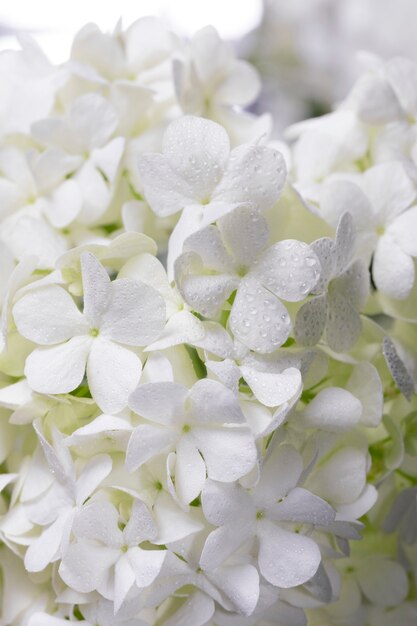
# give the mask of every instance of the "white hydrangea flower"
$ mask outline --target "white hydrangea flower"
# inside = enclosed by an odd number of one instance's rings
[[[69,543],[73,520],[83,504],[110,473],[112,466],[111,458],[106,455],[99,455],[92,458],[77,477],[76,470],[67,448],[63,446],[59,432],[55,433],[55,447],[51,446],[38,430],[37,433],[51,472],[55,479],[47,491],[26,506],[28,518],[34,523],[45,527],[40,536],[31,542],[26,552],[24,562],[27,570],[34,572],[43,570],[49,563],[58,560],[64,554]]]
[[[248,205],[237,209],[219,220],[217,226],[209,226],[188,237],[184,246],[184,252],[177,260],[175,266],[176,282],[186,302],[197,312],[207,317],[217,316],[232,292],[236,291],[230,314],[229,326],[235,337],[251,349],[261,353],[272,352],[286,341],[291,331],[291,319],[280,298],[292,302],[301,301],[314,288],[320,276],[320,265],[314,250],[304,243],[294,240],[284,240],[267,247],[268,233],[267,222],[257,210]]]
[[[336,233],[335,242],[329,238],[322,238],[312,243],[311,247],[319,259],[322,270],[319,282],[312,290],[317,295],[302,306],[298,312],[294,329],[296,338],[301,344],[309,346],[314,345],[319,341],[325,330],[327,345],[333,350],[340,352],[348,351],[355,343],[359,337],[362,329],[362,325],[359,312],[364,306],[367,300],[369,291],[369,274],[365,262],[361,259],[355,259],[355,240],[353,218],[347,213],[340,218]]]
[[[256,70],[246,61],[236,59],[234,51],[228,43],[222,41],[214,27],[208,26],[195,33],[183,54],[177,54],[173,62],[174,82],[179,103],[184,113],[209,118],[223,125],[228,131],[235,143],[241,143],[266,133],[270,128],[269,115],[259,118],[241,109],[254,103],[260,91],[260,81]]]
[[[164,134],[162,154],[145,154],[139,156],[139,172],[147,201],[158,216],[166,216],[182,211],[181,217],[170,238],[168,266],[172,265],[182,248],[183,241],[193,232],[217,220],[241,203],[252,203],[261,210],[271,207],[277,199],[284,185],[286,174],[285,164],[280,152],[258,143],[250,143],[239,146],[231,151],[229,138],[224,128],[213,121],[191,116],[184,116],[172,122]]]
[[[303,523],[324,526],[334,521],[334,511],[325,501],[306,490],[296,486],[303,472],[303,464],[300,456],[291,445],[276,446],[263,465],[259,482],[249,493],[237,485],[224,485],[211,481],[207,483],[202,495],[203,510],[209,522],[219,528],[213,531],[207,539],[200,561],[203,567],[209,565],[213,567],[222,562],[244,543],[256,535],[259,541],[259,552],[258,559],[260,571],[267,581],[278,587],[287,588],[302,584],[311,578],[316,572],[321,560],[320,550],[315,542],[305,534],[297,534],[281,522]],[[236,526],[237,518],[241,522]]]
[[[408,174],[403,164],[399,162],[379,164],[367,170],[362,177],[351,180],[332,180],[325,185],[321,194],[320,209],[322,216],[335,227],[340,217],[346,212],[351,213],[358,238],[359,250],[367,261],[372,256],[372,278],[377,289],[394,298],[402,299],[408,296],[414,284],[415,276],[413,257],[417,257],[417,249],[413,235],[417,226],[417,208],[412,206],[416,198],[417,187]]]
[[[30,386],[37,392],[57,394],[70,392],[81,384],[86,370],[89,387],[93,397],[102,410],[110,413],[119,411],[126,405],[128,397],[139,381],[142,366],[139,356],[126,346],[145,346],[157,338],[162,331],[165,321],[165,302],[157,291],[145,284],[127,279],[111,281],[106,271],[90,252],[81,254],[81,260],[84,295],[84,308],[82,314],[64,287],[52,284],[33,289],[24,295],[14,306],[13,313],[19,332],[25,337],[41,346],[35,349],[26,360],[25,371]]]
[[[206,473],[209,478],[220,481],[232,482],[247,474],[255,465],[257,454],[252,434],[246,422],[235,395],[223,385],[213,380],[200,380],[189,390],[185,387],[176,383],[165,382],[140,385],[130,397],[129,407],[150,423],[139,424],[133,432],[126,453],[126,463],[129,470],[133,471],[161,452],[170,453],[175,450],[175,455],[170,455],[171,463],[175,465],[175,492],[182,503],[188,504],[199,496],[206,480]]]
[[[81,201],[69,207],[72,213],[60,215],[57,208],[51,214],[50,218],[54,226],[63,227],[68,226],[75,218],[86,225],[96,222],[108,208],[124,149],[124,139],[120,137],[112,138],[118,124],[118,118],[111,104],[98,94],[86,94],[75,100],[65,118],[49,118],[33,123],[31,131],[36,140],[49,148],[60,151],[75,158],[70,180],[78,185]]]
[[[158,532],[148,508],[138,499],[132,505],[131,515],[122,531],[119,526],[119,511],[109,502],[92,502],[84,507],[75,518],[73,528],[76,541],[69,546],[60,566],[60,575],[67,584],[77,591],[85,593],[97,590],[114,602],[114,613],[118,611],[133,585],[142,588],[149,586],[158,575],[166,555],[166,550],[141,548],[139,544],[154,540]],[[114,572],[113,583],[109,579],[109,572]]]

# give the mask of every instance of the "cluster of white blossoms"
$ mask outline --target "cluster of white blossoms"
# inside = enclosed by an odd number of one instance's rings
[[[0,55],[0,288],[1,310],[0,361],[0,626],[117,626],[410,626],[417,621],[417,279],[417,64],[400,58],[385,63],[368,55],[363,76],[337,111],[288,129],[289,145],[268,140],[272,119],[245,111],[260,89],[258,74],[207,26],[187,42],[175,36],[154,18],[145,18],[107,35],[90,23],[75,36],[69,62],[54,68],[31,40],[22,39],[22,50]]]

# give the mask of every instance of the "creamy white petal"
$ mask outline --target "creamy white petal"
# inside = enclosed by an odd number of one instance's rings
[[[175,171],[173,165],[162,154],[143,154],[139,156],[138,162],[139,172],[144,189],[145,197],[151,208],[159,217],[166,217],[175,213],[188,206],[196,204],[199,200],[195,195],[194,191],[191,184],[188,180],[183,179],[179,173]]]
[[[166,308],[164,300],[158,291],[152,287],[142,282],[129,279],[119,279],[112,282],[110,288],[111,295],[108,307],[103,316],[100,332],[118,342],[135,346],[144,346],[156,340],[162,332],[166,318]]]
[[[104,267],[91,252],[85,251],[80,255],[80,261],[82,277],[84,314],[91,327],[99,328],[103,315],[107,308],[110,298],[110,279]]]
[[[230,328],[237,339],[256,352],[265,353],[272,352],[285,342],[291,332],[291,320],[285,307],[271,292],[264,288],[260,281],[251,276],[247,276],[241,283],[235,297],[229,320]]]
[[[206,465],[199,452],[196,443],[193,439],[186,435],[178,441],[176,452],[175,473],[175,488],[179,498],[183,503],[188,504],[200,494],[206,479]]]
[[[390,222],[412,204],[417,194],[417,190],[415,185],[407,173],[403,163],[399,162],[382,163],[368,169],[363,176],[363,188],[371,202],[374,214],[377,216],[379,222],[384,224]]]
[[[89,331],[87,324],[82,314],[77,307],[73,299],[67,291],[58,285],[46,285],[31,290],[18,300],[13,309],[13,314],[16,325],[21,334],[35,343],[43,345],[53,345],[67,340],[76,335],[85,334]]]
[[[240,370],[245,380],[253,392],[254,396],[264,405],[268,407],[275,407],[291,400],[301,392],[302,386],[302,379],[300,371],[294,367],[286,368],[281,373],[263,372],[245,365],[241,365]]]
[[[258,558],[260,571],[267,581],[276,586],[286,589],[302,584],[311,578],[317,572],[321,559],[320,551],[317,545],[311,538],[285,530],[270,522],[261,520],[258,524],[258,533],[260,545]]]
[[[327,310],[326,337],[329,347],[337,352],[346,352],[355,344],[359,337],[362,329],[362,323],[359,314],[353,307],[345,295],[336,290],[331,290],[328,295],[327,302],[328,306]]]
[[[221,233],[223,241],[234,259],[236,264],[241,267],[250,267],[255,260],[267,244],[269,236],[269,231],[267,222],[258,209],[250,205],[247,206],[243,205],[222,218],[218,221],[218,228]]]
[[[123,537],[122,533],[118,527],[119,515],[117,509],[109,501],[93,501],[83,506],[75,519],[73,529],[75,536],[79,539],[93,540],[114,548],[119,548],[123,543]]]
[[[77,482],[76,489],[76,505],[81,506],[85,501],[99,486],[110,473],[112,469],[112,461],[111,457],[105,454],[101,454],[96,456],[89,460],[83,469]]]
[[[275,504],[279,500],[287,495],[290,490],[295,487],[302,473],[303,467],[302,457],[291,445],[285,444],[283,445],[277,445],[267,457],[261,471],[260,479],[256,487],[255,495],[258,506]]]
[[[399,563],[382,556],[375,555],[363,560],[358,568],[357,575],[358,581],[361,588],[366,597],[372,602],[380,606],[395,606],[404,601],[408,593],[409,585],[407,575],[402,565]]]
[[[188,389],[184,386],[177,383],[165,381],[167,382],[157,382],[140,385],[129,397],[129,407],[139,415],[148,420],[161,424],[168,425],[174,422],[176,417],[181,417],[184,411],[184,406],[183,406],[188,394]]]
[[[114,595],[113,599],[114,603],[114,613],[118,612],[130,590],[135,582],[135,574],[132,568],[128,554],[122,554],[115,564],[114,575]]]
[[[251,274],[256,277],[268,289],[277,296],[291,302],[301,301],[313,289],[320,277],[320,263],[312,247],[300,241],[288,239],[277,243],[268,248],[254,265]]]
[[[405,299],[410,293],[414,283],[415,277],[415,270],[413,260],[407,253],[402,250],[391,236],[387,233],[380,238],[375,251],[372,267],[372,276],[377,289],[390,296],[397,299]]]
[[[30,388],[40,393],[53,394],[68,393],[80,385],[84,376],[86,364],[92,341],[91,337],[86,336],[72,337],[65,343],[54,346],[37,348],[26,358],[25,372]]]
[[[110,569],[118,560],[120,553],[117,549],[100,546],[84,540],[82,540],[70,545],[59,567],[59,573],[63,581],[70,587],[76,591],[83,593],[88,593],[97,589],[108,575]]]
[[[127,555],[135,576],[137,586],[141,588],[151,585],[152,583],[159,574],[167,553],[165,550],[143,550],[137,546],[129,549]]]
[[[328,387],[321,390],[305,408],[301,412],[302,419],[306,426],[312,428],[317,428],[332,432],[342,432],[351,429],[358,423],[361,418],[363,410],[362,404],[358,398],[350,392],[342,388],[336,387]]]
[[[126,466],[129,472],[132,472],[161,452],[175,444],[175,434],[166,429],[151,425],[141,424],[134,431],[131,436],[126,452]]]
[[[245,419],[238,402],[237,396],[229,389],[219,382],[208,379],[203,379],[194,384],[190,392],[188,404],[190,413],[196,421],[202,424],[240,424],[245,423]]]
[[[91,394],[102,411],[110,414],[119,412],[127,405],[129,396],[137,386],[141,375],[142,367],[139,357],[132,351],[117,344],[100,337],[94,338],[87,362],[87,378]]]
[[[415,257],[417,257],[417,240],[416,236],[417,230],[417,207],[413,207],[400,215],[391,223],[387,229],[387,233],[394,239],[397,244],[405,253]]]
[[[224,128],[211,120],[190,116],[183,116],[170,124],[164,136],[163,143],[163,151],[173,167],[192,187],[194,196],[201,202],[209,198],[220,180],[229,155],[230,146],[228,137]]]
[[[165,626],[185,626],[185,624],[193,624],[193,626],[202,626],[208,623],[215,611],[215,603],[209,596],[199,591],[197,591],[190,596],[176,613],[165,622]]]
[[[297,314],[294,327],[295,340],[305,346],[314,346],[319,342],[323,334],[325,328],[327,317],[327,298],[324,294],[311,299],[301,306]]]
[[[270,208],[278,198],[284,186],[287,172],[284,159],[278,151],[266,146],[248,143],[239,146],[232,151],[223,177],[216,189],[213,199],[220,201],[232,203],[239,202],[248,202],[252,203],[261,210]]]

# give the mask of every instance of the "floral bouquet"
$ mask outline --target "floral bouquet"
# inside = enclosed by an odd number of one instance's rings
[[[257,73],[207,26],[187,42],[172,34],[156,18],[145,18],[107,35],[90,23],[76,35],[68,63],[53,67],[33,41],[24,37],[21,50],[0,55],[0,253],[1,257],[0,446],[1,626],[62,626],[75,622],[89,626],[411,626],[417,622],[417,408],[416,395],[417,343],[417,63],[399,58],[384,62],[370,55],[363,56],[364,74],[335,112],[288,128],[285,143],[270,140],[271,117],[247,111],[260,89]]]

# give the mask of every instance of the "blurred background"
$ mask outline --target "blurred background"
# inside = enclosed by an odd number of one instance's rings
[[[359,70],[356,58],[358,51],[367,50],[384,58],[401,55],[417,59],[417,40],[415,26],[417,15],[417,0],[119,0],[115,2],[99,0],[74,0],[70,2],[55,0],[4,0],[0,4],[0,49],[19,48],[15,34],[32,34],[50,59],[57,64],[68,58],[72,37],[86,22],[93,21],[103,30],[111,31],[121,15],[126,26],[142,15],[157,15],[164,19],[172,29],[184,36],[189,36],[208,23],[214,25],[222,37],[234,43],[240,56],[248,58],[261,71],[264,87],[260,98],[256,105],[256,112],[272,111],[275,121],[274,136],[279,136],[283,128],[295,121],[327,112],[347,92]]]

